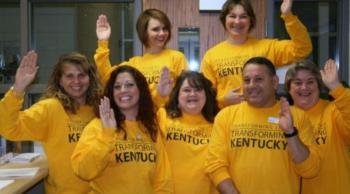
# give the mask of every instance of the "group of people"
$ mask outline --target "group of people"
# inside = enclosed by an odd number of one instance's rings
[[[171,24],[169,19],[161,10],[147,9],[139,16],[136,26],[139,38],[145,48],[143,56],[136,56],[121,64],[112,66],[109,59],[108,41],[111,34],[111,28],[106,15],[99,15],[96,24],[98,46],[94,57],[96,66],[88,61],[84,55],[73,53],[62,55],[54,67],[46,90],[39,102],[21,112],[25,91],[37,75],[37,54],[32,50],[24,56],[17,70],[15,83],[0,102],[0,134],[10,140],[30,140],[42,142],[48,161],[49,174],[45,181],[45,193],[146,193],[202,193],[207,194],[220,193],[224,194],[247,193],[301,193],[305,194],[320,193],[350,193],[350,90],[343,87],[338,80],[336,63],[332,60],[328,60],[321,71],[311,61],[303,60],[312,50],[311,40],[305,27],[291,11],[293,0],[284,0],[281,6],[281,15],[291,40],[256,39],[248,35],[255,25],[256,18],[249,0],[227,0],[223,6],[220,18],[228,37],[206,52],[201,65],[201,73],[187,70],[186,58],[181,52],[165,47],[171,36]],[[294,64],[286,73],[285,86],[293,101],[293,106],[283,97],[279,99],[276,95],[278,80],[275,68],[287,64]],[[335,100],[331,102],[319,98],[324,85]]]

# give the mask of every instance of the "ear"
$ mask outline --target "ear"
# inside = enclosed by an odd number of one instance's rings
[[[279,81],[279,77],[276,75],[274,75],[272,79],[273,83],[273,86],[276,91],[278,89]]]

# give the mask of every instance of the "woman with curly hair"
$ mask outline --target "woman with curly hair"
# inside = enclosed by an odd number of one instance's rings
[[[52,73],[46,90],[41,100],[22,112],[21,109],[24,99],[24,93],[26,89],[34,79],[38,70],[37,61],[37,55],[33,50],[23,58],[19,67],[17,70],[15,82],[13,86],[1,101],[0,118],[0,134],[6,138],[15,141],[28,140],[40,142],[43,146],[48,161],[49,171],[48,176],[45,181],[45,189],[47,194],[70,193],[86,193],[90,190],[88,183],[74,175],[69,158],[73,151],[86,124],[90,122],[95,116],[93,108],[98,102],[102,90],[97,76],[95,66],[89,62],[85,56],[78,53],[70,53],[61,56],[56,64]]]

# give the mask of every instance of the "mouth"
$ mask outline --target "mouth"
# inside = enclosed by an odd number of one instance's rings
[[[304,97],[308,97],[312,95],[312,92],[308,91],[302,91],[304,92],[300,92],[296,93],[299,95],[297,96]]]
[[[119,101],[122,102],[129,102],[132,98],[132,97],[128,95],[129,96],[123,96],[119,98]]]
[[[74,91],[79,91],[83,88],[80,86],[74,86],[70,88]]]

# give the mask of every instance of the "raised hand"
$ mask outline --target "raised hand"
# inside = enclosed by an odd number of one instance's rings
[[[109,40],[111,33],[111,28],[106,15],[100,14],[96,22],[96,33],[98,40]]]
[[[331,90],[332,90],[336,88],[338,84],[340,84],[337,72],[337,67],[335,61],[331,59],[327,60],[322,71],[321,69],[320,71],[324,84]]]
[[[29,51],[22,59],[20,64],[16,72],[14,88],[14,90],[17,94],[21,94],[25,92],[25,90],[35,78],[37,71],[39,67],[37,65],[37,53],[34,51]]]
[[[100,101],[99,109],[100,117],[102,124],[103,129],[108,128],[116,129],[117,125],[113,109],[110,108],[110,101],[108,97],[104,96]]]
[[[282,14],[285,15],[291,13],[292,6],[293,0],[283,0],[283,1],[280,8]]]
[[[289,104],[285,97],[281,97],[280,101],[281,105],[281,108],[279,116],[279,125],[282,130],[286,133],[290,133],[293,132],[293,120],[292,115],[289,108]]]
[[[238,87],[230,91],[226,94],[224,98],[225,102],[225,104],[230,105],[237,104],[241,103],[244,99],[243,95],[240,92],[241,87]]]
[[[165,66],[164,66],[161,71],[160,78],[157,87],[157,91],[159,95],[164,97],[169,95],[173,87],[173,78],[172,80],[171,75],[169,69]]]

